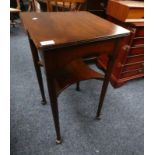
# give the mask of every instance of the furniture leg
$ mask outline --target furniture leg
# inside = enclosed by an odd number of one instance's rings
[[[33,61],[37,77],[41,93],[42,99],[41,103],[44,105],[47,103],[44,91],[43,81],[41,71],[39,64],[38,65],[39,59],[38,52],[33,42],[30,38],[29,36],[29,41],[31,49],[32,57],[33,57]]]
[[[35,0],[32,0],[31,4],[32,6],[32,11],[36,12]]]
[[[79,91],[80,91],[80,82],[79,80],[76,84],[76,90]]]
[[[109,61],[107,67],[107,71],[106,69],[104,81],[103,83],[101,92],[100,97],[98,108],[96,116],[97,119],[100,119],[101,110],[103,105],[104,100],[107,89],[109,83],[112,70],[114,62],[117,52],[118,47],[119,39],[115,41],[114,51],[112,53],[109,57]]]
[[[56,142],[57,144],[61,144],[62,142],[60,131],[59,119],[58,104],[57,97],[55,89],[54,80],[49,78],[47,74],[46,78],[47,76],[47,82],[49,94],[50,99],[50,103],[53,116],[54,122],[56,133]]]

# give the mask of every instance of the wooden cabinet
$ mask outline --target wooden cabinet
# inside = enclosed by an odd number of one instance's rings
[[[126,0],[128,1],[120,0],[109,0],[108,3],[107,10],[107,14],[113,17],[114,18],[124,22],[129,19],[139,19],[144,17],[144,2],[138,1]]]
[[[112,17],[108,15],[108,19],[113,22],[130,30],[131,32],[130,36],[126,39],[125,43],[126,42],[124,46],[124,43],[122,47],[120,44],[120,46],[117,58],[116,58],[112,73],[111,80],[112,85],[116,88],[119,87],[129,80],[142,77],[144,76],[144,19],[126,19],[126,21],[122,21],[118,19]],[[101,68],[106,69],[106,65],[108,61],[107,57],[103,55],[98,59],[98,64]]]

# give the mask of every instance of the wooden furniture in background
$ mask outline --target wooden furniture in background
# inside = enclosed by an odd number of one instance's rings
[[[10,6],[10,22],[11,20],[10,25],[13,25],[14,28],[16,24],[15,20],[18,19],[20,11],[21,11],[20,8],[20,0],[13,0],[15,1],[11,1]]]
[[[22,10],[14,8],[10,8],[10,13],[18,13]]]
[[[86,10],[92,13],[102,17],[105,17],[107,2],[109,0],[29,0],[29,11],[35,11],[36,13],[37,9],[36,7],[37,1],[40,5],[41,12],[42,11],[46,12],[49,11],[57,11],[76,10]],[[75,7],[77,3],[78,7]]]
[[[109,10],[107,10],[108,18],[109,20],[130,30],[131,31],[131,35],[129,37],[126,41],[126,46],[121,48],[118,53],[119,53],[116,59],[114,67],[112,72],[111,81],[112,85],[116,88],[121,86],[126,82],[129,80],[142,77],[144,76],[144,18],[137,18],[137,14],[131,18],[129,19],[130,16],[125,14],[127,18],[127,19],[122,18],[121,14],[122,15],[124,16],[123,12],[119,12],[117,9],[113,10],[111,10],[111,6],[108,6],[112,4],[111,1],[113,2],[114,0],[110,0],[107,7]],[[132,1],[118,1],[118,5],[123,5],[120,7],[123,7],[125,2],[125,9],[127,5],[128,6],[132,6],[131,10],[136,7],[136,10],[139,10],[138,17],[139,17],[139,13],[140,15],[142,11],[143,2],[137,3],[139,2]],[[106,69],[108,58],[104,55],[98,59],[98,64],[101,68]],[[138,9],[138,4],[140,4],[140,9]],[[117,13],[120,13],[120,16],[117,15]],[[113,15],[115,16],[113,18],[112,14]],[[116,0],[115,3],[117,3]],[[133,5],[137,4],[136,5],[136,6]],[[127,9],[130,10],[130,8]]]
[[[126,22],[129,19],[139,19],[144,17],[144,3],[140,1],[130,1],[132,0],[127,1],[117,0],[119,1],[113,0],[109,0],[107,8],[107,14],[112,17],[119,20],[120,21]]]
[[[84,2],[85,4],[86,0],[41,0],[43,1],[37,0],[31,0],[30,3],[30,10],[32,7],[32,11],[38,12],[41,11],[51,12],[55,11],[53,12],[58,11],[78,11],[84,8]],[[37,5],[40,4],[40,6]]]
[[[86,5],[86,10],[92,13],[101,17],[106,18],[107,2],[108,4],[109,0],[87,0]],[[120,12],[120,8],[116,9],[117,8],[112,8],[112,10],[117,10],[117,14],[121,15],[119,14],[122,14],[118,12]],[[120,0],[116,0],[114,1],[118,1]],[[123,0],[125,1],[126,1],[127,0]],[[141,1],[143,0],[139,0]],[[127,2],[123,2],[125,3]]]
[[[37,12],[41,12],[40,6],[38,2],[38,0],[28,0],[28,9],[29,13],[31,11]]]
[[[92,13],[101,17],[105,17],[106,13],[107,1],[109,0],[87,0],[87,11],[88,11]]]
[[[82,5],[87,1],[85,0],[46,0],[47,6],[47,11],[51,12],[52,11],[69,11],[67,10],[73,11],[77,11],[81,10]]]
[[[57,138],[56,139],[56,143],[61,143],[62,139],[61,139],[59,123],[58,104],[57,98],[60,93],[66,88],[72,84],[82,80],[93,79],[91,78],[100,79],[104,79],[99,103],[96,117],[99,118],[109,80],[114,62],[119,46],[129,33],[129,31],[110,22],[100,18],[88,12],[81,11],[79,12],[64,12],[32,13],[21,13],[21,18],[28,35],[35,68],[41,92],[42,97],[44,102],[46,102],[45,96],[43,88],[43,84],[40,67],[40,61],[43,66],[45,70],[47,81],[48,90],[50,98],[50,103],[53,115]],[[98,56],[104,53],[109,57],[109,61],[105,75],[105,76],[93,70],[83,62],[83,57],[90,57],[96,55]],[[43,29],[38,29],[40,27]]]

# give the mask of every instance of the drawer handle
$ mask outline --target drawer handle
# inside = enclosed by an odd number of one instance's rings
[[[117,67],[123,67],[124,65],[119,62],[118,64],[117,62]]]
[[[134,28],[133,27],[130,31],[132,32],[130,33],[136,33],[136,29]]]
[[[138,70],[139,73],[142,73],[143,71],[143,69]]]
[[[124,45],[123,48],[124,51],[128,51],[130,48],[130,46],[128,45]]]

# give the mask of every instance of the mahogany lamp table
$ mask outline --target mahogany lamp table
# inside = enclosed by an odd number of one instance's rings
[[[83,80],[94,79],[98,79],[103,80],[103,83],[99,103],[96,117],[99,118],[104,99],[115,58],[116,58],[118,49],[121,42],[129,35],[129,31],[97,16],[85,11],[80,11],[78,12],[58,12],[26,13],[21,13],[22,22],[28,35],[30,45],[34,64],[41,92],[42,98],[43,99],[42,103],[45,104],[46,102],[43,86],[43,82],[40,67],[43,66],[45,70],[50,101],[56,132],[56,142],[61,143],[62,141],[60,133],[59,119],[58,108],[58,103],[57,99],[59,94],[66,88],[72,84]],[[107,69],[104,76],[101,74],[93,70],[83,61],[85,57],[99,56],[102,54],[106,54],[109,58]]]

